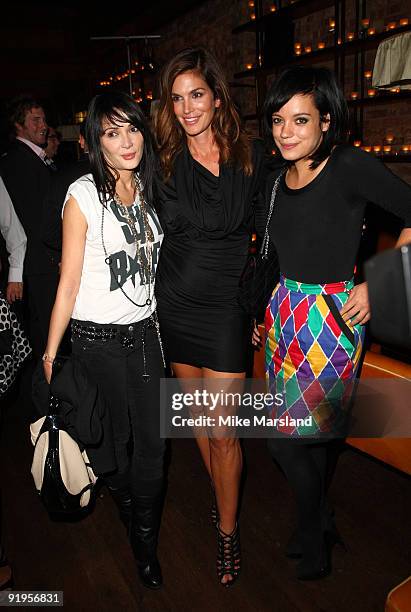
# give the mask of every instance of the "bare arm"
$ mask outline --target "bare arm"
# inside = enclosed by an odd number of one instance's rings
[[[87,222],[79,207],[75,198],[70,197],[64,209],[63,222],[63,240],[61,272],[56,298],[51,317],[47,346],[45,352],[49,360],[44,362],[44,368],[46,379],[50,383],[52,363],[72,314],[80,283],[83,265],[87,226]]]

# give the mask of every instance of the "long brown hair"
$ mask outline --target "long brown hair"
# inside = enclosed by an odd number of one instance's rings
[[[211,126],[215,140],[220,152],[220,163],[231,162],[243,170],[246,175],[252,174],[251,143],[249,137],[241,127],[240,117],[234,106],[230,96],[228,84],[217,61],[211,53],[202,47],[183,49],[164,66],[160,78],[160,99],[155,121],[156,135],[160,158],[166,180],[171,175],[176,155],[182,150],[185,139],[185,132],[175,116],[171,94],[173,85],[176,77],[185,72],[197,72],[211,89],[215,99],[220,99],[220,106],[216,109]]]

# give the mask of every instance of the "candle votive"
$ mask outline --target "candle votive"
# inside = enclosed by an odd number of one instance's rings
[[[362,148],[365,152],[370,153],[372,151],[372,147],[368,145],[367,146],[363,146]]]
[[[278,8],[274,5],[270,5],[269,9],[271,13],[272,12],[275,12],[277,9]]]
[[[255,13],[251,13],[250,15],[250,19],[253,20],[257,19],[256,18],[256,17]]]
[[[386,135],[385,139],[388,144],[392,144],[394,140],[394,135],[390,133]]]
[[[372,71],[370,70],[366,70],[364,73],[364,77],[367,79],[371,79],[372,75]]]
[[[302,43],[300,42],[295,42],[294,44],[294,48],[295,50],[303,48],[302,47]]]
[[[405,26],[409,24],[409,18],[401,18],[399,22],[400,26]]]
[[[390,87],[390,92],[395,94],[400,93],[400,87],[392,87],[391,89]]]
[[[401,152],[404,153],[409,153],[410,151],[410,145],[402,145],[401,148]]]
[[[384,145],[383,148],[383,152],[385,153],[389,153],[393,150],[392,149],[391,145]]]
[[[347,35],[347,40],[350,41],[354,40],[354,32],[349,32]]]
[[[379,153],[380,153],[382,149],[381,145],[374,145],[373,147],[373,151],[378,154]]]
[[[367,29],[369,27],[370,23],[370,19],[369,18],[365,18],[361,20],[361,24],[363,28]]]
[[[302,50],[300,49],[296,49],[295,51],[295,55],[300,56],[302,54]]]
[[[367,92],[368,96],[369,97],[375,97],[376,93],[376,89],[372,88],[370,90],[369,88]]]
[[[392,30],[396,29],[397,25],[395,21],[391,21],[393,22],[389,22],[386,27],[387,30]]]
[[[335,18],[330,18],[328,21],[328,28],[329,32],[333,32],[335,29],[336,23]]]
[[[337,42],[338,45],[341,45],[342,44],[342,40],[341,37],[338,37]]]
[[[312,49],[313,48],[309,45],[306,45],[304,49],[305,53],[311,53]]]
[[[354,147],[360,147],[361,145],[361,140],[355,140],[353,143]]]
[[[317,46],[319,50],[320,49],[324,49],[325,47],[325,42],[318,42]]]
[[[354,100],[358,99],[358,91],[353,91],[350,96],[352,100]]]
[[[375,35],[376,31],[375,28],[369,28],[367,32],[369,36]]]
[[[253,7],[255,6],[255,1],[253,0],[249,0],[248,5],[248,6],[252,8]]]

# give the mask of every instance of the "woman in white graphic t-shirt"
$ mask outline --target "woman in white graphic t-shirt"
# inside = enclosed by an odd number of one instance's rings
[[[91,173],[80,178],[68,188],[63,215],[63,246],[60,282],[52,314],[46,351],[43,357],[45,376],[50,383],[53,362],[65,331],[71,320],[73,359],[79,360],[92,383],[96,385],[104,406],[103,433],[99,444],[86,448],[95,473],[103,477],[119,509],[120,517],[127,529],[142,583],[149,588],[159,588],[163,582],[156,552],[162,502],[164,441],[160,436],[159,407],[159,379],[164,376],[164,359],[157,317],[154,290],[155,275],[163,233],[154,208],[152,183],[154,167],[154,155],[150,132],[139,106],[126,94],[114,91],[95,96],[89,106],[86,123],[86,138],[89,150]]]

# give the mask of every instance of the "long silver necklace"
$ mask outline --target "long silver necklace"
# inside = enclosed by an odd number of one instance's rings
[[[154,272],[152,266],[153,258],[152,258],[154,238],[154,234],[150,225],[147,210],[147,205],[142,190],[139,176],[135,174],[135,179],[136,193],[138,197],[142,221],[143,241],[146,245],[147,259],[147,264],[141,255],[140,248],[140,239],[135,226],[136,220],[130,213],[129,207],[125,206],[116,192],[114,196],[114,199],[120,211],[126,219],[132,233],[136,247],[136,256],[143,274],[147,282],[143,284],[147,297],[144,304],[139,304],[132,299],[124,290],[120,284],[116,275],[112,267],[112,258],[108,255],[104,240],[104,216],[106,205],[102,205],[101,230],[101,237],[102,245],[105,257],[105,263],[109,266],[112,277],[125,297],[134,305],[138,307],[142,307],[147,306],[151,309],[154,291]],[[158,338],[164,368],[166,368],[166,363],[158,318],[156,312],[150,312],[149,318],[153,322]],[[144,371],[146,370],[146,361],[143,341],[143,349]]]

